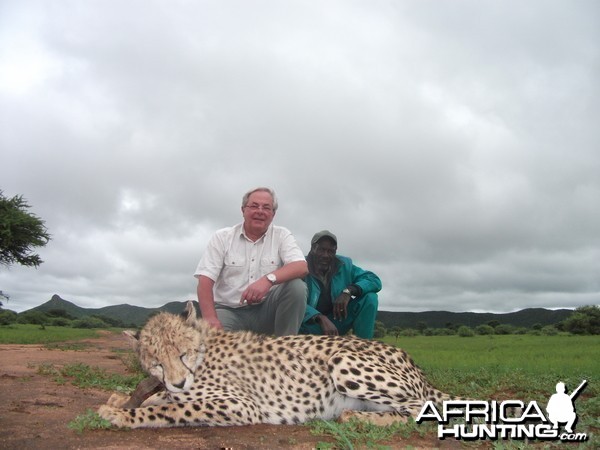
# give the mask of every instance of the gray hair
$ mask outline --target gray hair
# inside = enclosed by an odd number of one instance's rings
[[[273,212],[276,212],[278,208],[278,203],[274,190],[270,188],[266,187],[258,187],[251,190],[244,194],[242,201],[242,208],[246,206],[249,199],[250,195],[256,192],[266,192],[270,194],[273,200]]]

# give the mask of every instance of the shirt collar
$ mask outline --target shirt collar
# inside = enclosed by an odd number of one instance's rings
[[[265,236],[270,233],[271,229],[272,231],[273,224],[271,223],[264,234],[259,238],[255,241],[253,241],[246,235],[244,227],[244,222],[243,222],[238,225],[240,229],[239,233],[239,237],[240,237],[250,242],[256,243],[262,240],[264,240]]]

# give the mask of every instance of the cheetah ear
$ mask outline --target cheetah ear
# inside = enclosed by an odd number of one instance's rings
[[[186,314],[187,314],[186,318],[186,322],[192,326],[196,324],[197,322],[197,313],[194,304],[195,303],[191,300],[187,302],[185,309]]]
[[[124,329],[123,334],[130,343],[134,349],[138,349],[137,348],[139,344],[139,332],[134,331],[130,330],[125,330]]]

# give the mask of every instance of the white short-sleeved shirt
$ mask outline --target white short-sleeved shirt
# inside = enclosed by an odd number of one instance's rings
[[[242,223],[234,226],[218,230],[210,240],[194,274],[197,279],[201,274],[215,281],[214,296],[215,303],[225,305],[229,307],[240,307],[240,300],[243,292],[248,285],[288,263],[306,260],[294,237],[288,229],[278,226],[270,225],[266,233],[261,238],[254,242],[245,235]]]

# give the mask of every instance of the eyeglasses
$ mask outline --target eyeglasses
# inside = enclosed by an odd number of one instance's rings
[[[267,213],[271,213],[273,210],[272,206],[268,205],[261,205],[254,203],[253,204],[247,205],[246,204],[246,208],[248,208],[253,211],[256,211],[261,210]]]

